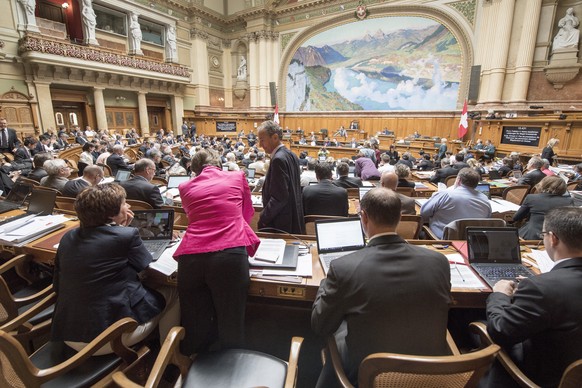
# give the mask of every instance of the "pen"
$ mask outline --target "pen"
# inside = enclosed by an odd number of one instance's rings
[[[461,278],[462,281],[465,282],[465,280],[462,274],[458,268],[458,267],[455,263],[455,269],[456,269],[458,273]]]

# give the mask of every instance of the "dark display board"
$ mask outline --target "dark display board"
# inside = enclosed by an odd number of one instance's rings
[[[520,145],[538,147],[540,138],[541,127],[517,126],[504,126],[502,132],[501,143],[504,144]]]
[[[226,121],[216,121],[216,131],[219,132],[236,132],[236,122]]]

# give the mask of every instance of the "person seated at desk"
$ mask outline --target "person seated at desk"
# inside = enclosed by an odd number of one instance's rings
[[[571,363],[582,358],[582,297],[582,249],[580,238],[582,231],[582,207],[560,207],[547,213],[540,236],[543,240],[547,254],[555,264],[549,272],[528,278],[520,279],[519,283],[511,280],[502,280],[494,285],[492,294],[488,297],[486,306],[487,330],[492,339],[506,350],[522,372],[536,384],[545,387],[557,387],[560,381],[562,374]],[[497,361],[482,382],[483,387],[507,387],[516,385]]]
[[[349,208],[347,190],[337,186],[332,183],[332,164],[325,162],[320,162],[315,165],[315,172],[318,183],[317,185],[310,185],[304,188],[302,195],[304,215],[319,215],[340,216],[347,217]]]
[[[146,158],[142,158],[135,163],[133,174],[133,177],[120,183],[127,193],[127,199],[143,201],[148,203],[155,209],[161,208],[164,204],[164,200],[161,195],[160,190],[157,186],[151,183],[156,171],[154,163],[151,159]]]
[[[502,177],[507,177],[508,173],[513,170],[514,163],[512,158],[508,157],[504,157],[502,160],[502,165],[498,170],[499,175]]]
[[[480,192],[475,189],[480,181],[480,176],[478,172],[470,168],[465,168],[459,171],[454,185],[444,190],[436,193],[425,203],[421,206],[421,216],[424,223],[428,222],[430,229],[438,239],[442,239],[444,227],[451,222],[463,218],[490,218],[492,213],[492,208],[486,195]]]
[[[381,174],[385,172],[393,172],[395,168],[395,166],[391,164],[391,161],[390,156],[385,153],[382,153],[380,157],[380,162],[378,168],[378,170]]]
[[[527,195],[519,209],[513,216],[513,221],[519,221],[530,218],[519,230],[519,236],[526,240],[537,240],[542,230],[543,223],[546,213],[552,209],[565,206],[573,206],[574,202],[570,195],[566,196],[567,188],[565,181],[560,176],[547,176],[540,181],[535,187],[536,193]]]
[[[305,137],[302,134],[298,142],[299,145],[307,145],[307,141]]]
[[[300,175],[300,186],[303,187],[309,186],[310,182],[317,182],[317,179],[315,173],[315,167],[318,162],[318,160],[310,158],[309,157],[307,164],[307,170],[302,171]]]
[[[447,258],[438,252],[410,244],[395,233],[400,219],[401,202],[396,192],[383,188],[375,188],[367,192],[360,203],[363,230],[369,240],[365,248],[332,261],[326,278],[321,283],[312,309],[311,322],[312,329],[320,336],[334,336],[340,352],[344,369],[352,383],[357,382],[358,367],[363,359],[370,354],[380,352],[422,355],[448,355],[446,335],[450,295],[450,269]],[[315,386],[325,388],[338,386],[331,363],[328,359]]]
[[[34,180],[40,183],[41,179],[48,175],[48,174],[44,168],[44,163],[45,161],[53,159],[52,155],[49,153],[37,153],[33,158],[33,167],[32,171],[28,174],[27,178]]]
[[[51,341],[64,341],[75,350],[80,350],[110,325],[122,318],[129,317],[136,320],[139,326],[132,332],[123,335],[123,343],[130,346],[144,340],[159,323],[160,338],[162,342],[171,328],[179,323],[179,312],[175,287],[161,287],[156,291],[141,284],[139,273],[146,268],[153,259],[141,240],[136,228],[126,227],[132,221],[132,213],[125,201],[125,191],[117,184],[104,184],[87,188],[79,194],[75,202],[75,210],[80,222],[80,227],[67,232],[60,241],[56,255],[53,285],[57,296],[51,332]],[[107,343],[97,354],[112,353],[111,347]]]
[[[539,183],[546,175],[540,170],[543,166],[543,160],[537,156],[533,156],[528,162],[526,169],[527,172],[519,179],[511,178],[512,181],[520,185],[528,185],[532,187]]]
[[[396,164],[397,165],[404,165],[408,167],[410,170],[413,166],[413,163],[410,159],[410,155],[406,152],[405,152],[402,157]]]
[[[333,184],[339,187],[346,188],[344,189],[351,188],[357,188],[363,186],[362,180],[357,177],[349,177],[349,167],[348,163],[344,162],[340,162],[336,168],[338,179],[334,180]]]
[[[112,153],[108,156],[106,160],[106,164],[110,167],[112,176],[116,176],[118,170],[128,170],[128,171],[132,169],[132,167],[128,165],[123,156],[124,146],[119,144],[117,144],[112,147]]]
[[[349,147],[352,148],[358,148],[359,146],[359,144],[356,138],[352,137],[351,142],[350,140]]]
[[[434,163],[431,158],[431,155],[425,152],[417,165],[417,169],[420,171],[432,171],[434,168]]]
[[[475,144],[473,148],[475,150],[483,150],[484,148],[484,147],[483,143],[481,139],[478,139]]]
[[[582,163],[579,163],[573,167],[574,174],[571,179],[571,182],[578,182],[578,184],[576,188],[576,190],[582,190]]]
[[[196,176],[187,182],[180,184],[179,189],[183,207],[188,217],[189,223],[185,234],[174,256],[178,262],[178,287],[182,320],[186,335],[182,343],[182,352],[186,355],[206,351],[217,339],[221,348],[244,347],[244,330],[245,309],[249,283],[249,270],[248,255],[254,255],[259,245],[260,241],[249,225],[254,212],[249,186],[243,172],[230,172],[222,171],[218,154],[211,150],[201,150],[192,157],[192,170]]]
[[[416,204],[414,199],[400,193],[397,193],[400,199],[401,203],[401,213],[405,214],[416,215]],[[397,190],[398,180],[398,176],[393,172],[384,172],[381,177],[381,186],[388,189],[395,191]]]
[[[482,175],[486,174],[486,170],[478,160],[474,158],[470,158],[472,159],[468,159],[466,163],[468,166],[476,171],[481,175]]]
[[[69,177],[71,173],[71,169],[63,159],[49,159],[43,164],[43,168],[47,171],[47,176],[41,179],[40,184],[41,186],[53,188],[61,192],[64,188],[65,184],[69,181],[68,177]]]
[[[550,168],[550,162],[546,159],[542,159],[543,163],[543,165],[540,170],[541,171],[547,176],[552,176],[556,175]]]
[[[488,139],[485,144],[485,145],[483,149],[484,153],[483,155],[483,159],[487,161],[494,159],[496,149],[492,142]]]
[[[430,178],[430,182],[436,184],[441,183],[445,183],[447,177],[457,175],[459,170],[451,166],[449,159],[445,158],[440,160],[441,168],[436,170],[432,178]]]
[[[398,182],[397,186],[400,187],[409,187],[414,189],[415,185],[415,183],[407,180],[407,179],[410,175],[410,169],[407,165],[401,164],[397,164],[394,171],[395,173],[398,177]]]
[[[318,152],[318,159],[320,160],[324,159],[323,160],[327,159],[327,158],[330,154],[331,153],[327,150],[326,146],[323,146]]]
[[[390,157],[390,164],[394,165],[395,164],[399,161],[399,154],[394,144],[391,144],[388,151],[387,151],[384,153]]]
[[[86,188],[90,186],[94,186],[98,184],[102,181],[104,176],[103,169],[99,166],[92,165],[85,168],[82,177],[77,179],[69,180],[65,185],[62,191],[62,195],[66,197],[76,198],[79,193]]]

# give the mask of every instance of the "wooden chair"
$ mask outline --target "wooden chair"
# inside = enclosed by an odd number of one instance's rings
[[[169,209],[174,210],[174,229],[181,230],[186,230],[189,224],[189,220],[187,216],[187,215],[182,207],[166,205],[162,206],[163,209]]]
[[[497,356],[498,360],[512,378],[522,387],[538,388],[540,387],[527,377],[517,366],[505,350],[500,350]],[[582,382],[582,359],[576,361],[569,365],[564,372],[560,381],[559,388],[569,388],[580,387]],[[470,330],[479,336],[483,346],[490,346],[495,343],[493,341],[487,332],[486,325],[481,322],[472,322],[470,325]]]
[[[116,371],[134,368],[149,351],[145,346],[137,352],[125,346],[120,339],[122,334],[134,330],[137,326],[137,322],[129,318],[124,318],[115,323],[93,340],[82,350],[78,352],[69,347],[63,342],[48,342],[28,357],[21,345],[10,335],[0,330],[0,356],[4,373],[0,374],[0,386],[35,388],[43,386],[66,387],[84,387],[96,384],[103,386],[111,382],[111,374]],[[110,342],[116,353],[92,358],[93,353]]]
[[[34,187],[38,187],[40,184],[38,181],[28,178],[21,176],[19,177],[18,177],[17,181],[23,183],[28,184]]]
[[[305,217],[304,215],[304,220],[306,227],[306,235],[315,236],[315,221],[319,220],[336,219],[343,219],[347,217],[338,216],[318,215],[306,215]]]
[[[30,257],[23,254],[15,257],[0,266],[0,329],[11,333],[28,351],[32,351],[32,339],[48,333],[54,308],[47,301],[40,310],[37,306],[40,300],[49,296],[52,292],[52,278],[35,279],[27,273],[30,262]],[[12,269],[25,285],[13,293],[10,289],[4,277],[7,272]],[[32,315],[29,310],[34,311]]]
[[[152,205],[148,203],[143,201],[137,200],[126,199],[126,203],[130,205],[131,209],[136,210],[146,210],[153,209]]]
[[[422,225],[422,221],[420,215],[401,215],[401,219],[396,230],[398,235],[405,239],[418,239]]]
[[[154,176],[151,181],[152,184],[160,186],[167,186],[168,183],[167,180],[161,177]]]
[[[144,387],[157,387],[168,364],[177,365],[183,380],[182,387],[259,387],[281,387],[290,388],[295,387],[297,376],[299,354],[303,338],[299,337],[293,337],[290,352],[289,361],[284,361],[270,355],[255,351],[239,349],[229,349],[197,355],[193,362],[179,352],[179,342],[184,336],[184,327],[174,327],[167,336]],[[135,388],[140,386],[129,379],[124,372],[116,372],[113,376],[114,381],[119,387]]]
[[[98,165],[103,168],[104,177],[109,177],[113,176],[112,173],[111,168],[106,164],[99,163]]]
[[[445,183],[447,187],[452,187],[455,182],[457,178],[457,176],[455,175],[451,176],[449,176],[445,178]]]
[[[359,188],[347,188],[348,198],[354,198],[359,199]]]
[[[55,208],[61,213],[65,214],[76,215],[76,212],[74,206],[75,198],[70,197],[58,196],[57,196],[55,200]]]
[[[57,194],[57,196],[62,196],[62,193],[58,190],[54,188],[40,185],[36,186],[35,185],[35,189],[49,191],[56,192]]]
[[[576,190],[576,189],[581,182],[577,181],[573,181],[575,182],[569,182],[567,185],[567,190],[570,191]]]
[[[508,187],[504,190],[502,194],[502,198],[515,204],[520,205],[522,204],[525,198],[530,191],[530,185],[516,185]]]
[[[397,187],[396,190],[396,192],[404,195],[409,197],[413,197],[414,195],[414,188],[410,187]]]
[[[424,225],[422,229],[425,234],[427,239],[433,240],[466,240],[466,228],[474,226],[477,227],[481,226],[488,227],[506,227],[506,220],[498,218],[467,218],[453,221],[446,225],[443,231],[443,237],[440,239],[432,232],[428,226]]]
[[[452,355],[440,356],[423,356],[387,353],[377,353],[367,356],[360,364],[358,375],[358,387],[363,388],[402,387],[425,387],[429,388],[452,387],[476,387],[479,381],[489,368],[500,348],[496,345],[491,345],[484,349],[472,353],[460,354],[449,333],[447,331],[447,339]],[[327,349],[337,378],[342,388],[353,388],[344,371],[335,339],[331,336],[327,342]]]

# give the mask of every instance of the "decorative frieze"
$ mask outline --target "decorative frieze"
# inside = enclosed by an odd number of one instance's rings
[[[192,29],[190,32],[190,37],[192,38],[196,38],[200,39],[204,41],[208,41],[209,37],[210,37],[208,33],[202,30],[196,29]]]

